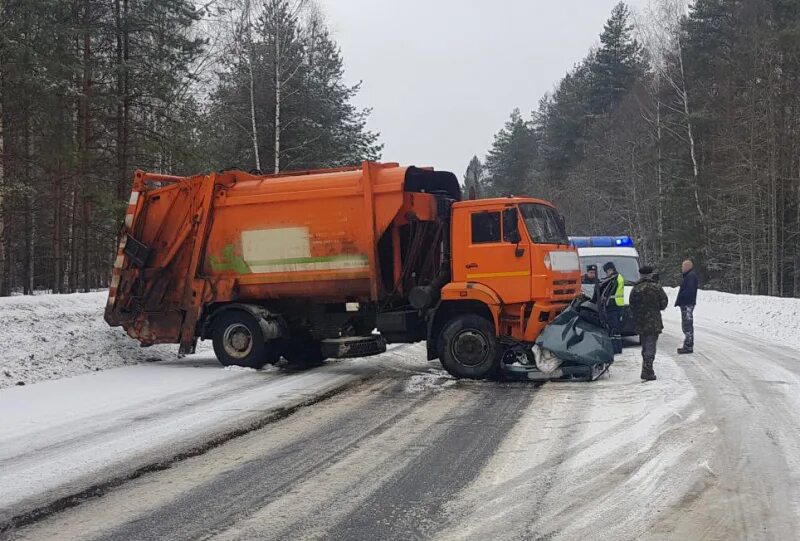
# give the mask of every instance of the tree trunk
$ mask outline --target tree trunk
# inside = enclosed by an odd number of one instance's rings
[[[90,271],[90,251],[89,234],[91,219],[91,206],[88,197],[83,197],[83,261],[82,265],[83,269],[83,291],[87,292],[91,291]]]
[[[777,172],[777,146],[776,123],[772,95],[772,88],[767,88],[767,124],[769,132],[768,143],[769,147],[768,158],[768,178],[769,186],[768,207],[769,229],[768,235],[769,243],[769,295],[779,295],[778,278],[778,215]]]
[[[740,234],[738,239],[739,273],[739,294],[744,294],[746,290],[745,269],[745,260],[744,249],[741,236]]]
[[[92,137],[91,128],[91,110],[90,106],[92,90],[92,48],[90,26],[91,0],[85,0],[84,4],[83,64],[82,101],[81,105],[83,126],[81,156],[81,199],[83,203],[82,221],[83,233],[83,288],[87,293],[90,289],[89,248],[88,244],[90,223],[89,202],[87,192],[88,177],[90,172],[90,149]]]
[[[130,59],[130,37],[128,17],[129,17],[129,5],[128,0],[123,0],[123,37],[122,41],[124,70],[123,75],[123,109],[121,149],[121,167],[120,172],[123,189],[122,194],[122,199],[127,200],[131,185],[130,177],[128,169],[129,165],[129,145],[131,94],[130,83],[130,77],[128,66]]]
[[[32,148],[32,141],[30,121],[30,106],[25,113],[24,140],[24,173],[26,192],[24,196],[25,203],[24,207],[25,217],[25,247],[23,293],[31,296],[34,292],[34,269],[35,262],[34,258],[35,248],[35,229],[33,176],[31,170],[31,160],[33,155]]]
[[[280,173],[280,157],[281,135],[281,89],[282,85],[281,76],[281,42],[279,25],[276,25],[274,60],[275,96],[274,138],[274,174]]]
[[[60,161],[54,185],[53,218],[52,252],[53,256],[52,289],[53,293],[62,293],[62,271],[61,267],[62,263],[62,213],[63,185],[62,169],[61,170]]]
[[[71,214],[68,229],[68,248],[69,252],[67,276],[68,278],[68,291],[71,293],[77,291],[78,277],[78,244],[77,239],[78,217],[78,200],[79,186],[76,179],[73,183],[70,210]]]
[[[687,135],[689,143],[690,154],[692,163],[693,179],[693,193],[695,204],[701,223],[705,229],[706,218],[700,202],[699,189],[699,169],[696,151],[693,126],[690,110],[688,92],[686,85],[683,57],[682,45],[680,39],[677,40],[678,52],[678,56],[681,78],[681,96],[685,119]]]
[[[260,171],[261,169],[260,155],[258,139],[258,133],[256,117],[255,94],[255,87],[252,52],[251,52],[247,62],[249,75],[249,97],[250,105],[251,127],[251,135],[254,152],[255,168]]]
[[[242,9],[242,15],[241,24],[242,36],[235,38],[234,45],[237,55],[243,58],[247,64],[248,82],[248,93],[250,120],[250,137],[253,148],[255,169],[261,171],[261,165],[258,132],[258,126],[256,114],[255,75],[253,67],[256,60],[255,55],[255,50],[252,39],[252,31],[251,12],[252,8],[250,0],[245,0]],[[243,45],[241,41],[245,42]]]
[[[125,89],[124,80],[126,69],[124,62],[123,39],[123,26],[122,17],[121,0],[114,0],[115,35],[116,45],[116,115],[115,119],[116,129],[116,159],[117,171],[116,186],[117,198],[121,200],[125,199],[125,178],[124,135],[124,107],[123,103],[125,95]]]
[[[5,160],[4,119],[3,115],[4,113],[3,70],[4,68],[0,62],[0,296],[4,296],[9,294],[6,281],[5,272],[4,274],[6,255],[5,220],[4,189],[5,191]]]
[[[790,156],[797,156],[797,160],[793,161],[795,169],[796,193],[796,207],[794,239],[793,245],[794,247],[794,259],[793,276],[794,280],[793,289],[793,293],[794,297],[800,297],[800,152],[798,152],[799,145],[795,143],[794,150]],[[795,129],[795,142],[800,138],[800,119],[798,119]]]
[[[662,161],[662,137],[661,114],[660,91],[660,85],[657,86],[656,111],[657,152],[657,225],[659,261],[663,263],[664,257],[663,198]]]

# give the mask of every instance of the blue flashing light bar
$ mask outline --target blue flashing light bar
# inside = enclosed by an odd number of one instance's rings
[[[586,236],[582,237],[569,237],[570,242],[575,248],[586,247],[634,247],[633,239],[629,236]]]

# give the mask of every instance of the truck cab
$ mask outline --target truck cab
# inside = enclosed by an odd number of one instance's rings
[[[441,289],[441,303],[436,309],[428,342],[429,358],[439,357],[447,370],[461,377],[483,377],[496,368],[498,361],[493,357],[515,348],[528,349],[544,327],[562,311],[580,292],[580,268],[576,250],[569,243],[563,218],[549,202],[529,197],[508,197],[457,202],[452,205],[451,234],[451,280]],[[496,344],[486,338],[478,317],[490,323]],[[496,345],[499,351],[492,351]]]

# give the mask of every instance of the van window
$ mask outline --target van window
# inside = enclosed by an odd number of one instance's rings
[[[471,240],[473,244],[483,243],[500,242],[501,236],[501,221],[499,212],[479,212],[471,214]]]
[[[602,268],[605,263],[610,261],[614,263],[618,273],[622,275],[626,284],[632,284],[639,280],[640,276],[638,271],[639,265],[637,258],[630,256],[622,256],[611,254],[605,255],[580,256],[581,269],[584,274],[588,266],[593,264],[597,266],[598,270],[598,279],[603,280],[605,273]]]

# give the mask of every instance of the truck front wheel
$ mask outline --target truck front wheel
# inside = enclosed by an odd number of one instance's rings
[[[442,333],[442,350],[440,354],[440,359],[443,366],[450,374],[457,378],[482,379],[495,375],[499,369],[500,361],[500,349],[494,331],[492,323],[480,316],[472,314],[466,314],[457,316],[446,324]]]
[[[212,338],[215,353],[220,363],[224,366],[234,365],[259,369],[267,362],[269,357],[262,330],[254,316],[242,310],[231,310],[221,314],[214,319]]]

